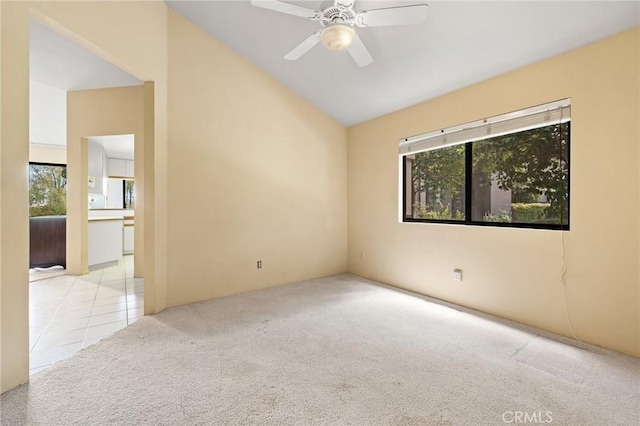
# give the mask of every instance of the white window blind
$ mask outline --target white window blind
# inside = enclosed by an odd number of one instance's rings
[[[427,151],[503,135],[570,121],[571,107],[570,99],[561,100],[501,115],[419,135],[401,139],[399,145],[399,152],[401,156]]]

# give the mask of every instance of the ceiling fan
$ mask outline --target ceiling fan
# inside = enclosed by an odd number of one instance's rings
[[[315,32],[283,57],[288,60],[295,60],[299,58],[320,42],[330,50],[347,50],[358,66],[362,67],[370,64],[374,61],[369,52],[355,31],[354,26],[361,27],[404,25],[420,24],[426,20],[428,9],[428,4],[420,4],[378,9],[359,11],[355,9],[355,0],[334,0],[334,4],[323,10],[315,10],[276,0],[251,0],[252,5],[263,8],[308,19],[314,21],[319,21],[323,28]]]

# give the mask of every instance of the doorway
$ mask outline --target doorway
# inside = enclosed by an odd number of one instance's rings
[[[34,374],[140,319],[144,312],[144,281],[141,274],[143,258],[131,247],[124,253],[124,223],[133,225],[136,211],[143,212],[142,206],[119,212],[121,218],[116,220],[114,212],[90,213],[91,195],[105,194],[108,162],[104,154],[103,173],[90,172],[89,144],[97,144],[91,135],[103,133],[107,128],[107,138],[124,132],[131,135],[132,150],[144,152],[144,92],[142,82],[36,21],[31,21],[30,28],[31,71],[30,144],[63,150],[67,184],[66,210],[63,215],[66,228],[64,268],[70,275],[46,277],[29,284],[30,314],[29,332],[30,374]],[[89,262],[84,247],[93,238],[104,238],[105,226],[117,221],[121,227],[120,254],[107,262]],[[140,198],[144,200],[143,155],[136,169],[140,176]],[[106,112],[101,107],[113,110],[122,103],[132,107],[120,116]],[[141,216],[136,225],[142,230],[143,221]],[[134,125],[128,120],[134,115],[138,120]],[[121,96],[136,98],[122,101]],[[142,248],[143,238],[138,238]],[[102,249],[106,244],[96,244]],[[94,219],[96,226],[89,224]],[[107,230],[108,237],[114,234]]]

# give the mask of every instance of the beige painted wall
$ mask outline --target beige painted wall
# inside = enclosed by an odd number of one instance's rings
[[[1,128],[0,167],[0,393],[28,380],[28,223],[26,172],[29,158],[28,135],[29,54],[28,47],[28,21],[32,16],[140,79],[148,82],[144,86],[153,88],[150,98],[153,102],[145,102],[145,119],[153,113],[153,123],[147,132],[148,146],[144,153],[145,161],[151,162],[144,169],[145,180],[154,180],[151,190],[145,189],[145,202],[152,207],[145,209],[144,220],[153,226],[145,235],[145,248],[156,245],[153,256],[145,258],[145,310],[158,311],[166,307],[166,216],[167,212],[166,181],[167,25],[167,6],[162,2],[15,2],[1,1],[0,6],[1,25],[0,100]],[[83,154],[77,150],[68,150],[69,162]],[[136,163],[136,176],[140,172]]]
[[[138,162],[143,162],[144,148],[144,86],[134,86],[91,90],[71,91],[67,92],[67,145],[71,152],[77,153],[87,151],[88,147],[78,147],[88,142],[82,138],[94,136],[134,134],[134,151],[143,153]],[[68,167],[70,177],[67,222],[67,270],[69,274],[83,274],[88,272],[88,221],[88,208],[87,204],[88,186],[82,183],[87,181],[87,163],[88,159],[86,155],[71,155]],[[140,195],[135,206],[136,225],[134,229],[136,245],[134,256],[134,276],[143,277],[144,253],[144,198],[144,173],[140,177],[136,177],[136,196]],[[78,170],[83,173],[79,176]],[[80,185],[76,185],[79,179]]]
[[[21,19],[27,15],[14,3],[6,5],[2,2],[0,18],[1,47],[0,58],[0,121],[1,125],[0,156],[0,335],[0,392],[24,381],[28,374],[28,366],[25,360],[28,352],[28,210],[27,177],[29,118],[28,95],[29,82],[28,77],[28,28],[21,25]]]
[[[639,90],[639,32],[637,28],[622,34],[472,86],[422,104],[349,128],[349,270],[353,273],[566,335],[570,335],[565,312],[564,290],[560,281],[562,257],[562,233],[553,231],[429,224],[398,223],[398,139],[567,97],[572,97],[571,181],[571,230],[564,235],[564,250],[566,255],[568,307],[575,332],[580,339],[636,356],[640,355],[639,302],[639,155],[640,125]],[[463,268],[465,281],[458,285],[450,278],[453,268]]]
[[[257,289],[346,271],[346,194],[347,133],[345,128],[178,15],[170,11],[169,18],[169,124],[169,192],[170,206],[168,243],[171,251],[168,261],[168,305],[175,305]],[[263,260],[263,269],[256,269],[257,260]]]
[[[34,144],[29,144],[29,161],[34,162],[58,164],[67,164],[66,151],[66,146],[58,146]]]

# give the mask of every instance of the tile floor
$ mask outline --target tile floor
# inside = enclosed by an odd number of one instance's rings
[[[143,279],[133,278],[133,256],[125,256],[116,266],[94,271],[87,275],[79,276],[67,275],[38,281],[30,282],[30,375],[38,372],[129,325],[143,316]]]

